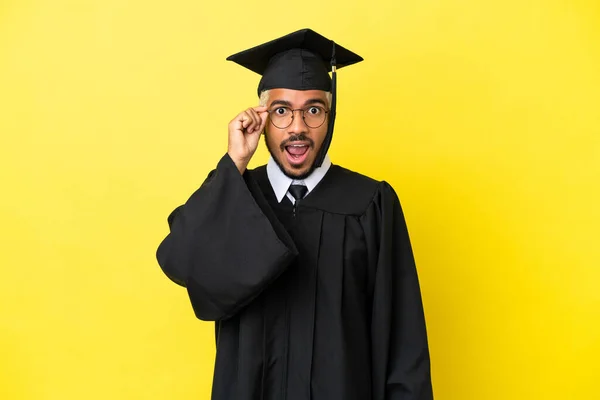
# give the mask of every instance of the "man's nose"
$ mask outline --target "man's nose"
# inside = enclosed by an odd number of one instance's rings
[[[293,113],[293,117],[291,125],[288,128],[288,133],[291,134],[295,134],[306,133],[307,129],[307,127],[303,119],[303,115],[301,110],[295,110]]]

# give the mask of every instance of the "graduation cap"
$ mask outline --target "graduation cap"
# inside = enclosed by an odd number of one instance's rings
[[[258,86],[258,96],[265,90],[280,88],[298,90],[320,90],[332,92],[332,99],[329,117],[327,134],[322,147],[316,161],[316,167],[321,166],[332,140],[336,111],[336,69],[360,62],[363,58],[310,29],[302,29],[268,42],[229,56],[227,60],[232,61],[261,75],[261,79]]]

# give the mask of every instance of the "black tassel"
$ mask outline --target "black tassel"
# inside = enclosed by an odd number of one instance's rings
[[[332,95],[329,116],[327,133],[316,161],[316,167],[321,167],[332,141],[334,127],[335,123],[336,113],[336,94],[337,78],[336,67],[335,46],[335,42],[332,41],[332,52],[331,65],[332,71],[331,94]]]

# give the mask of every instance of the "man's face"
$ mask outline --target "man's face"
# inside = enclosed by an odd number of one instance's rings
[[[327,96],[327,92],[319,90],[309,90],[303,91],[287,89],[270,89],[267,107],[270,112],[265,129],[266,144],[270,153],[283,172],[288,176],[295,179],[305,179],[314,169],[315,160],[321,148],[327,132],[329,106]],[[296,109],[304,109],[304,120],[303,113]],[[290,114],[290,110],[297,110]]]

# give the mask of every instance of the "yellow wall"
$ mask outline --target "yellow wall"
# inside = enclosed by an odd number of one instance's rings
[[[307,25],[365,56],[365,63],[340,71],[337,133],[331,153],[334,162],[391,182],[403,200],[420,272],[430,337],[436,400],[599,399],[600,315],[600,3],[596,0],[483,0],[312,2],[57,0],[4,0],[0,5],[0,269],[0,399],[208,399],[214,353],[212,325],[195,320],[184,291],[160,273],[153,253],[167,231],[166,218],[171,209],[186,199],[225,152],[227,123],[238,111],[256,103],[257,76],[223,60],[229,54]],[[265,163],[267,156],[262,144],[253,164]]]

